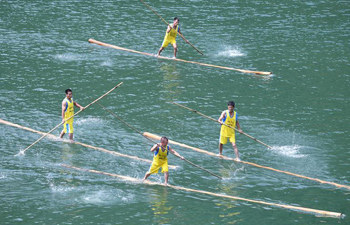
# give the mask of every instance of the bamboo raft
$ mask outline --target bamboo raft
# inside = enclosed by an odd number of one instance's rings
[[[228,157],[224,156],[220,156],[214,153],[198,148],[194,147],[174,141],[173,141],[169,139],[169,143],[172,144],[198,152],[208,155],[226,160],[233,161],[249,165],[256,167],[274,171],[277,172],[301,178],[310,180],[324,184],[327,184],[332,185],[338,188],[345,188],[349,190],[350,190],[350,186],[340,184],[332,182],[322,180],[315,178],[308,177],[306,176],[293,173],[286,171],[275,169],[270,167],[264,166],[258,164],[245,161],[236,161],[235,159]],[[157,135],[148,132],[144,132],[143,135],[150,138],[157,140],[159,140],[161,137]]]
[[[178,190],[189,192],[204,194],[227,199],[243,201],[253,203],[271,206],[288,209],[302,212],[307,213],[311,213],[320,216],[327,217],[342,218],[342,213],[326,211],[324,210],[319,210],[310,208],[281,204],[268,202],[233,196],[229,195],[210,192],[201,190],[182,187],[168,184],[167,187]],[[62,164],[61,166],[72,169],[80,171],[88,172],[98,174],[106,175],[112,177],[118,178],[125,181],[136,183],[140,183],[143,181],[136,178],[131,177],[122,175],[115,174],[94,170],[86,169],[68,165]],[[146,180],[144,183],[150,185],[154,185],[165,186],[165,184],[157,183]]]
[[[139,161],[146,162],[151,164],[153,162],[150,160],[146,159],[135,156],[133,156],[116,152],[115,151],[111,151],[100,147],[96,147],[91,145],[79,142],[73,142],[73,144],[75,144],[80,145],[85,147],[103,152],[109,154],[116,156],[121,157],[127,158]],[[0,119],[0,123],[6,125],[18,128],[25,130],[42,135],[46,134],[46,133],[27,127],[23,126]],[[58,137],[54,135],[50,134],[49,134],[46,136],[54,139],[58,139]],[[169,165],[169,168],[174,169],[178,168],[178,166],[175,166]]]
[[[168,184],[167,187],[175,189],[184,191],[204,194],[213,196],[235,200],[243,201],[277,207],[298,211],[306,213],[311,213],[319,216],[339,218],[343,217],[342,213],[314,209],[296,206],[281,204],[274,203],[244,198],[222,194],[205,191],[201,190],[192,189]],[[64,167],[87,172],[106,175],[109,176],[119,178],[126,181],[139,183],[143,181],[138,179],[126,176],[99,171],[94,170],[90,170],[62,164]],[[151,163],[152,161],[134,156],[119,153],[107,150],[103,148],[93,146],[79,142],[72,142],[82,146],[100,151],[121,157],[126,157],[132,159],[146,162]],[[16,124],[0,119],[0,123],[6,125],[18,128],[42,135],[47,134],[47,137],[57,139],[57,136],[39,131],[23,126]],[[179,145],[203,153],[209,155],[216,156],[215,154],[201,149],[189,146],[176,142],[169,140],[169,143]],[[145,183],[151,185],[155,185],[166,186],[163,184],[157,183],[145,180]],[[153,138],[157,138],[160,136],[153,135],[149,133],[145,132],[144,135],[149,136]],[[236,161],[234,159],[227,157],[222,157],[223,159]],[[168,167],[173,169],[177,166],[170,166]],[[246,161],[242,163],[247,163]]]
[[[169,60],[172,60],[180,62],[195,64],[203,66],[211,67],[216,68],[224,69],[228,70],[232,70],[244,73],[250,73],[262,75],[270,75],[273,73],[271,72],[256,71],[240,69],[230,67],[220,66],[209,64],[194,61],[190,61],[176,58],[170,58],[162,56],[158,56],[157,58]],[[156,55],[148,53],[130,49],[125,48],[114,45],[109,44],[92,39],[87,40],[91,43],[107,47],[112,48],[119,50],[135,53],[153,57]]]

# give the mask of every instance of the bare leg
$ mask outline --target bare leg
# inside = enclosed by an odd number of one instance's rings
[[[62,139],[65,134],[64,130],[63,129],[60,135],[60,139],[61,137]]]
[[[232,143],[233,148],[236,156],[236,160],[239,161],[240,161],[239,154],[237,147],[235,143]]]
[[[174,50],[174,58],[176,58],[177,50],[177,44],[175,43],[173,44]]]
[[[73,141],[73,133],[69,133],[69,138],[72,143]]]
[[[161,47],[158,52],[157,55],[158,57],[160,54],[164,49],[164,47]]]
[[[167,172],[164,173],[165,183],[163,184],[167,185],[168,183],[168,181],[169,173]]]
[[[219,143],[219,154],[221,157],[223,149],[223,144]]]
[[[144,182],[151,174],[150,173],[146,173],[144,178],[143,179]]]

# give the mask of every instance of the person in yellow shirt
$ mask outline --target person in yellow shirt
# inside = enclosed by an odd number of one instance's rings
[[[62,118],[62,122],[64,122],[63,127],[63,129],[60,135],[60,138],[63,138],[64,134],[67,133],[69,134],[69,138],[72,142],[73,140],[73,130],[74,132],[73,125],[73,116],[71,119],[67,120],[69,118],[74,115],[74,106],[78,107],[82,110],[85,108],[83,107],[73,100],[72,94],[72,90],[70,89],[66,89],[65,91],[66,97],[62,102],[62,113],[61,111]]]
[[[145,175],[143,179],[143,181],[147,179],[151,174],[155,174],[158,173],[159,169],[162,168],[161,172],[164,173],[165,183],[166,186],[168,182],[169,173],[168,175],[168,157],[169,151],[183,160],[185,159],[168,145],[168,138],[166,137],[162,137],[160,141],[160,143],[156,144],[151,148],[151,152],[154,152],[154,155],[152,164],[149,170]]]
[[[235,142],[235,130],[231,128],[224,125],[221,125],[220,137],[219,148],[219,153],[220,157],[222,155],[223,145],[226,145],[228,138],[232,145],[236,156],[235,160],[240,161],[239,153]],[[237,126],[239,132],[242,132],[240,125],[238,121],[238,114],[235,110],[234,112],[235,104],[233,101],[229,101],[231,102],[228,102],[228,110],[223,111],[221,115],[218,120],[219,123],[228,125],[235,128]]]
[[[158,57],[162,51],[170,44],[173,46],[174,50],[174,58],[176,58],[177,50],[177,46],[176,41],[177,33],[181,34],[180,28],[179,25],[179,18],[177,17],[175,17],[173,23],[168,26],[165,35],[162,45],[157,54]],[[186,42],[188,42],[187,39]]]

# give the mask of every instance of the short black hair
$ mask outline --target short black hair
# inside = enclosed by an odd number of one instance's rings
[[[72,92],[72,90],[71,89],[67,89],[66,88],[65,93],[68,94],[68,92]]]
[[[169,139],[165,136],[164,136],[160,139],[163,140],[169,141],[167,140]]]
[[[229,101],[228,103],[228,107],[229,106],[235,107],[235,103],[233,101]]]
[[[180,18],[176,17],[175,16],[174,21],[177,20],[179,21],[179,19]]]

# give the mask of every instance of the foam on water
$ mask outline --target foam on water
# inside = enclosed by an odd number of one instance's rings
[[[109,201],[111,200],[109,194],[104,191],[98,191],[96,192],[87,194],[83,196],[82,195],[82,200],[86,203],[94,204],[98,204],[98,205],[102,204],[107,201]]]
[[[245,179],[245,175],[246,169],[244,165],[239,163],[233,163],[229,165],[228,164],[228,168],[226,167],[221,168],[219,173],[218,174],[223,177],[223,181],[225,182],[234,181],[244,180]]]
[[[70,53],[65,53],[63,54],[58,54],[54,56],[54,58],[62,61],[76,61],[85,60],[85,59],[82,55],[78,54]]]
[[[272,150],[271,148],[270,150],[277,154],[293,158],[302,158],[308,156],[300,153],[299,150],[302,146],[296,145],[287,145],[285,146],[273,146]]]
[[[75,124],[79,125],[86,124],[98,123],[99,124],[103,122],[104,121],[100,118],[91,117],[87,118],[81,118],[76,120],[75,123]]]
[[[7,178],[7,174],[2,172],[1,174],[0,172],[0,179],[6,179]]]
[[[32,90],[42,92],[46,92],[50,91],[50,90],[42,88],[36,88]]]
[[[236,164],[232,164],[232,166],[230,166],[229,175],[230,179],[239,180],[245,179],[244,173],[245,171],[245,167],[246,166],[242,165],[237,166]]]
[[[114,63],[110,60],[105,60],[107,61],[103,61],[101,64],[101,66],[112,66],[113,64]]]
[[[116,193],[113,191],[100,190],[98,191],[86,194],[81,197],[81,199],[84,203],[91,204],[100,205],[113,204],[116,202],[129,202],[133,200],[134,199],[134,195],[129,193],[124,193],[123,191]]]
[[[230,46],[226,46],[225,48],[224,46],[224,50],[218,52],[217,55],[217,56],[224,57],[236,57],[245,56],[245,55],[239,48]]]
[[[153,174],[155,175],[151,175],[147,180],[149,180],[149,181],[161,184],[164,182],[164,176],[162,176],[159,174]],[[169,184],[171,180],[171,179],[169,176]]]
[[[49,185],[52,192],[55,193],[64,193],[74,191],[78,189],[77,187],[67,186],[57,186],[53,183],[50,183]]]

